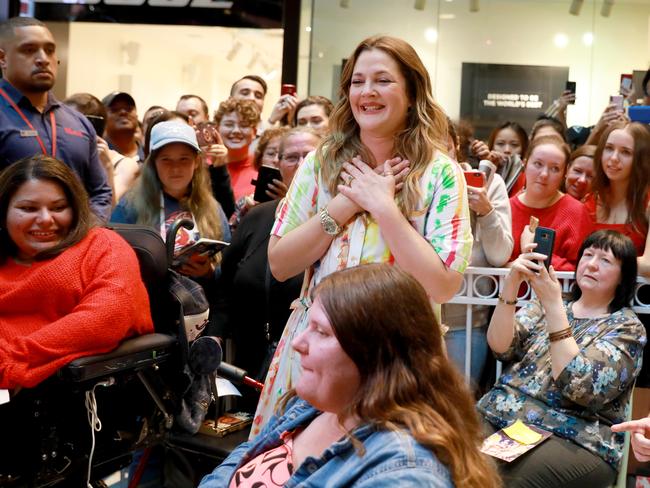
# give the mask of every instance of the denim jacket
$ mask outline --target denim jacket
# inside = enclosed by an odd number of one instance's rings
[[[354,429],[353,435],[362,442],[366,452],[360,457],[349,438],[343,438],[330,446],[319,458],[309,457],[297,468],[284,486],[288,488],[295,487],[325,487],[392,488],[397,487],[404,488],[415,487],[448,488],[454,486],[447,468],[438,460],[432,452],[420,444],[405,430],[396,431],[378,430],[370,423]],[[256,438],[237,447],[223,463],[201,481],[199,488],[227,488],[236,470],[251,459],[281,444],[280,434],[309,424],[320,412],[303,400],[296,397],[290,401],[283,416],[274,416]]]

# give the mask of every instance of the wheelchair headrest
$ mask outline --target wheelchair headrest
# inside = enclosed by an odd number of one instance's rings
[[[155,331],[168,333],[174,330],[174,320],[173,313],[170,313],[170,301],[168,287],[168,262],[165,244],[157,231],[150,227],[134,224],[110,224],[108,228],[115,231],[129,243],[137,255],[140,267],[141,276],[148,292]]]

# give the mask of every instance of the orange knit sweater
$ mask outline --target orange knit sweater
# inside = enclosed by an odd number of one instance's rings
[[[34,262],[29,266],[18,264],[10,257],[0,268],[0,388],[32,387],[56,372],[59,368],[79,357],[107,352],[114,349],[125,337],[153,332],[147,292],[141,279],[137,257],[131,247],[117,234],[104,228],[94,228],[82,241],[49,260]]]

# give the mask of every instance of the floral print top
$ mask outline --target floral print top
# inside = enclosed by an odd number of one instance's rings
[[[473,243],[464,177],[459,166],[446,156],[439,152],[429,164],[420,180],[422,211],[409,219],[414,228],[431,244],[442,261],[449,268],[462,273],[468,265]],[[379,224],[368,214],[363,212],[350,221],[333,241],[325,255],[315,265],[309,275],[312,281],[310,288],[319,283],[322,278],[335,271],[367,263],[393,262],[393,257],[380,232]],[[271,234],[281,237],[302,224],[318,213],[332,198],[321,176],[321,164],[312,151],[300,166],[284,201],[280,206]]]
[[[610,426],[626,420],[631,407],[629,402],[633,384],[641,369],[643,348],[646,342],[645,328],[631,309],[625,308],[604,317],[589,319],[580,319],[573,316],[571,303],[565,303],[565,310],[580,352],[565,368],[556,380],[552,379],[549,343],[544,312],[538,300],[533,300],[515,315],[515,332],[512,344],[506,352],[496,355],[498,359],[508,363],[495,386],[478,401],[478,409],[492,425],[503,428],[518,419],[552,432],[557,436],[568,439],[603,459],[618,471],[624,443],[624,433],[612,433]]]

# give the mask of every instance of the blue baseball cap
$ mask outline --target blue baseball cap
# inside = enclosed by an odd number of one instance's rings
[[[172,120],[159,123],[152,127],[150,137],[150,152],[171,143],[183,143],[188,145],[197,151],[201,151],[200,150],[194,129],[186,123],[178,120]]]

